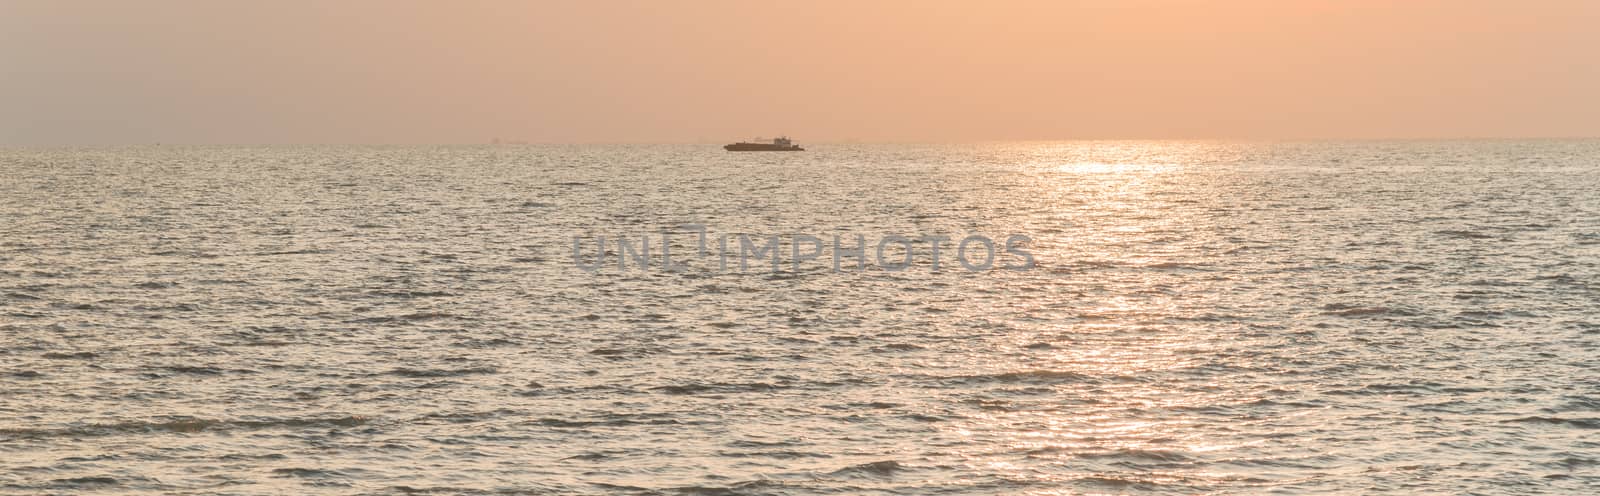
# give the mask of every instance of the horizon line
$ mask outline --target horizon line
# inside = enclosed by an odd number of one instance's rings
[[[1224,142],[1247,143],[1318,143],[1341,142],[1439,142],[1462,141],[1567,141],[1600,140],[1600,135],[1588,136],[1572,135],[1568,136],[1473,136],[1451,137],[1308,137],[1286,138],[1212,137],[1161,138],[1057,138],[946,140],[838,140],[796,141],[813,145],[952,145],[975,144],[1097,142]],[[243,142],[112,142],[76,143],[0,143],[0,149],[61,148],[89,148],[174,147],[263,147],[286,146],[381,146],[414,147],[497,146],[504,147],[527,146],[603,146],[688,145],[719,146],[726,143],[709,141],[534,141],[512,140],[508,142]]]

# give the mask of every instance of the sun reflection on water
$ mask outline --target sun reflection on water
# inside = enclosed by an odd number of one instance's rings
[[[1201,204],[1177,200],[1205,196],[1206,182],[1194,180],[1189,172],[1236,157],[1242,151],[1229,145],[1186,143],[1043,144],[1015,151],[1032,179],[1028,193],[1056,205],[1050,217],[1058,234],[1036,242],[1040,259],[1051,261],[1053,297],[1018,309],[1043,320],[1041,325],[1007,337],[1007,346],[1050,352],[992,359],[976,365],[1013,382],[992,392],[1008,407],[991,409],[952,430],[960,435],[984,441],[975,461],[1011,477],[1074,483],[1078,493],[1101,486],[1116,493],[1134,485],[1237,478],[1236,474],[1205,467],[1204,460],[1220,458],[1260,440],[1240,440],[1201,418],[1256,399],[1246,391],[1232,389],[1213,372],[1229,368],[1214,361],[1232,343],[1204,318],[1225,294],[1226,279],[1205,277],[1205,265],[1189,258],[1206,251],[1221,229]],[[1060,469],[1040,472],[1040,464]]]

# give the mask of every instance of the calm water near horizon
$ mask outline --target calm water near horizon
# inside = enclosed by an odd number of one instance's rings
[[[0,149],[0,494],[1153,494],[1362,493],[1591,494],[1600,490],[1600,140],[1499,140],[1293,143],[1107,142],[807,146],[804,153],[728,153],[713,145],[368,147],[334,146]],[[721,235],[986,236],[1028,235],[1033,269],[968,271],[920,250],[908,271],[833,272],[826,255],[793,271],[783,244],[784,269],[715,270],[696,258],[685,271],[577,267],[572,238],[653,239],[688,223]],[[673,256],[693,251],[693,237],[675,235]]]

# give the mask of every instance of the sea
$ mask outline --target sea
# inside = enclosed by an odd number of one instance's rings
[[[807,144],[804,152],[730,153],[716,145],[162,146],[0,149],[0,494],[803,495],[1330,494],[1594,494],[1600,491],[1600,140],[1469,140],[1324,142],[1102,141],[943,144]]]

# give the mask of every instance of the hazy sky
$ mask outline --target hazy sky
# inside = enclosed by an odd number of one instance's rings
[[[0,0],[0,144],[225,143],[483,143],[495,137],[536,142],[717,142],[785,132],[805,142],[1121,138],[1371,138],[1600,136],[1600,1],[959,1],[452,1]]]

